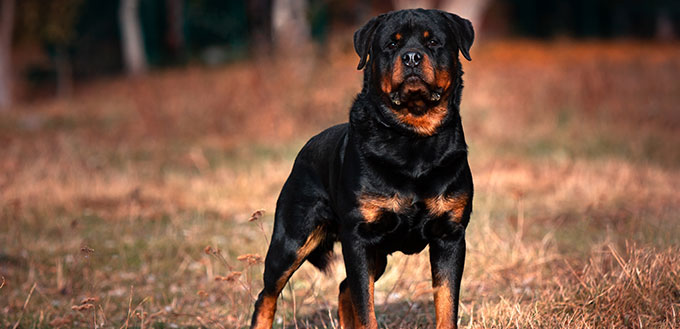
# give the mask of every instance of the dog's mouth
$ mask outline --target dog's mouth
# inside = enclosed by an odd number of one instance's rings
[[[389,96],[391,102],[394,107],[405,108],[414,113],[424,112],[429,108],[438,103],[441,99],[442,91],[437,88],[433,88],[420,77],[416,75],[411,75],[406,77],[396,90],[390,93]]]

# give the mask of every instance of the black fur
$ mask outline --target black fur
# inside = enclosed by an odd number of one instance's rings
[[[282,190],[277,204],[273,234],[265,262],[264,287],[256,304],[252,327],[261,328],[264,322],[263,299],[277,297],[282,286],[303,259],[323,270],[327,268],[334,243],[340,240],[348,278],[341,283],[341,292],[349,288],[356,326],[371,328],[376,326],[368,286],[384,272],[387,254],[398,251],[408,254],[420,252],[429,244],[434,284],[450,287],[451,319],[438,319],[439,328],[455,327],[459,291],[465,255],[465,231],[472,209],[473,182],[467,159],[467,149],[459,112],[462,83],[462,72],[458,52],[469,60],[474,33],[470,22],[453,14],[440,11],[420,9],[399,11],[381,15],[372,19],[354,34],[355,49],[360,58],[358,69],[365,68],[363,86],[350,111],[349,122],[332,127],[313,137],[298,154],[291,173]],[[411,50],[427,56],[439,76],[450,74],[450,86],[444,90],[419,82],[415,83],[422,94],[406,95],[404,89],[399,89],[397,97],[414,97],[421,108],[399,107],[381,87],[381,81],[394,70],[398,57]],[[359,208],[361,196],[401,196],[410,203],[400,204],[399,212],[381,209],[376,220],[368,221]],[[414,126],[400,119],[396,111],[401,110],[416,118],[437,106],[445,107],[445,114],[432,133],[418,133]],[[460,196],[468,198],[458,213],[453,210],[441,215],[428,206],[428,201],[440,196]],[[315,230],[321,233],[308,255],[301,251]],[[441,92],[441,101],[426,99],[431,92]],[[425,67],[412,70],[414,76],[425,76]],[[400,39],[392,49],[397,32]]]

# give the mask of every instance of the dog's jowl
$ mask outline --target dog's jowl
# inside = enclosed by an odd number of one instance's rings
[[[305,260],[322,269],[326,269],[336,240],[341,243],[347,277],[339,285],[338,316],[341,328],[377,328],[373,297],[374,284],[384,272],[388,254],[398,251],[408,254],[419,253],[429,244],[437,328],[455,328],[458,315],[458,301],[466,248],[465,233],[472,209],[473,185],[459,109],[462,86],[460,55],[469,61],[474,34],[471,22],[456,15],[440,11],[419,9],[393,12],[373,18],[354,34],[354,47],[360,59],[357,68],[364,71],[363,87],[350,110],[349,122],[329,128],[311,139],[298,154],[291,173],[282,189],[277,204],[273,234],[265,262],[264,286],[255,305],[251,328],[272,328],[277,299],[290,277]]]

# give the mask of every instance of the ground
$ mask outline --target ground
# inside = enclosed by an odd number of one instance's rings
[[[261,286],[262,260],[270,237],[275,200],[297,152],[308,138],[325,127],[346,120],[348,108],[362,81],[355,54],[349,48],[324,58],[270,62],[256,59],[219,68],[194,67],[153,73],[143,79],[99,81],[80,86],[71,99],[31,101],[0,117],[0,327],[6,328],[178,328],[182,327],[243,328],[248,324],[254,298]],[[485,42],[474,47],[472,62],[465,62],[465,87],[461,109],[476,188],[473,213],[467,235],[468,253],[462,291],[460,325],[464,328],[680,328],[680,150],[680,46],[637,42]],[[376,286],[376,312],[383,328],[426,328],[435,323],[427,251],[417,256],[391,255],[386,273]],[[323,275],[307,263],[296,273],[279,303],[275,327],[336,328],[337,286],[345,271],[338,255],[331,272]]]

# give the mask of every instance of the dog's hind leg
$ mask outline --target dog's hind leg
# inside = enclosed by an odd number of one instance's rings
[[[295,248],[291,248],[289,244],[294,241],[287,240],[273,240],[271,244],[265,260],[264,283],[264,288],[260,293],[255,304],[255,311],[253,315],[251,328],[263,329],[265,328],[269,329],[272,325],[276,308],[277,298],[292,275],[296,271],[309,255],[323,240],[325,236],[325,232],[323,227],[319,226],[312,231],[304,242]]]
[[[354,320],[355,316],[348,285],[346,278],[339,284],[338,309],[338,315],[340,328],[344,329],[348,329],[354,327]]]
[[[257,299],[251,325],[252,329],[268,329],[272,327],[278,297],[291,276],[320,244],[324,242],[327,237],[327,227],[323,221],[323,212],[325,208],[325,202],[321,201],[300,200],[298,194],[294,201],[287,199],[292,193],[282,193],[275,217],[275,228],[265,261],[265,266],[263,278],[264,286]]]
[[[293,274],[301,265],[315,248],[322,242],[325,237],[325,231],[323,225],[315,228],[301,244],[296,245],[294,241],[282,239],[272,240],[265,262],[264,281],[264,288],[260,293],[255,304],[255,310],[253,315],[251,328],[262,329],[268,329],[272,327],[277,299],[285,285]]]

